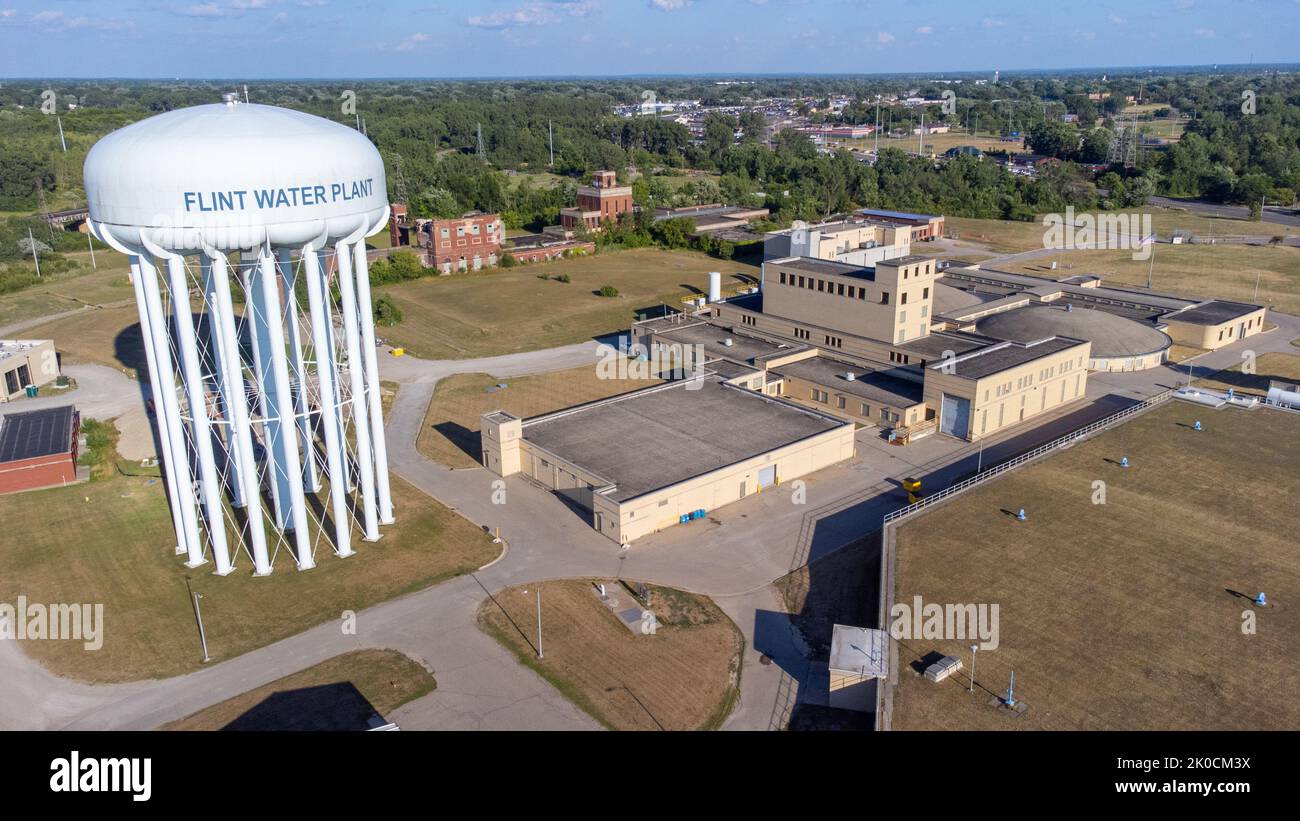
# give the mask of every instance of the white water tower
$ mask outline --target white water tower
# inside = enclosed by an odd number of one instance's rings
[[[93,235],[129,256],[178,552],[196,567],[211,557],[220,576],[232,572],[241,551],[250,557],[255,575],[269,574],[280,545],[290,545],[299,570],[314,567],[316,546],[323,541],[339,556],[351,556],[354,527],[368,542],[379,538],[379,525],[393,522],[365,241],[387,224],[388,210],[383,160],[368,139],[349,127],[304,113],[269,106],[244,104],[227,94],[224,102],[162,113],[109,134],[93,146],[85,161],[84,176]]]

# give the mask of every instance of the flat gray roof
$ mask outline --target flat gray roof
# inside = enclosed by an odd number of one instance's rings
[[[852,365],[818,356],[783,365],[773,369],[775,373],[815,383],[836,391],[871,401],[888,404],[895,407],[906,407],[920,403],[923,395],[923,384],[891,375],[885,372],[865,370],[860,366]],[[856,377],[852,380],[846,379],[847,372],[853,372]]]
[[[808,347],[803,345],[790,344],[782,345],[759,338],[731,332],[722,327],[700,321],[695,323],[663,327],[662,331],[656,328],[655,333],[658,338],[685,345],[701,345],[709,358],[724,358],[748,364],[761,357],[788,353]],[[727,338],[732,341],[732,345],[726,345]]]
[[[1066,337],[1053,337],[1051,338],[1029,343],[1008,342],[1003,345],[993,346],[957,359],[953,366],[955,375],[969,379],[980,379],[1002,371],[1069,348],[1083,343],[1083,341]],[[941,362],[928,366],[932,368],[943,367],[945,363]]]
[[[1178,321],[1201,325],[1217,325],[1259,310],[1263,306],[1220,300],[1211,300],[1183,311],[1162,317],[1166,320]]]
[[[959,331],[945,331],[943,332],[932,332],[928,335],[894,346],[899,349],[919,356],[928,360],[940,358],[949,350],[955,357],[995,344],[999,341],[988,337]]]
[[[783,259],[770,260],[769,264],[775,264],[785,268],[812,274],[844,276],[874,281],[875,275],[874,269],[834,261],[803,257],[792,257]]]
[[[524,422],[523,432],[526,440],[616,485],[609,498],[622,502],[849,424],[746,389],[725,385],[716,377],[671,383]]]

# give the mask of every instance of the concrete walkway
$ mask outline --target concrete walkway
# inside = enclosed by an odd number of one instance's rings
[[[454,373],[483,372],[505,377],[583,366],[595,362],[595,342],[488,359],[437,362],[384,355],[381,375],[402,384],[386,421],[392,471],[477,524],[500,529],[510,548],[499,561],[476,573],[367,609],[358,615],[356,635],[344,636],[338,624],[328,623],[215,666],[168,680],[96,688],[56,678],[22,655],[15,643],[0,643],[0,667],[6,694],[0,701],[0,728],[149,729],[354,648],[391,646],[427,663],[438,679],[438,690],[395,711],[390,718],[408,729],[595,729],[596,724],[474,625],[475,611],[490,594],[512,585],[579,576],[619,577],[682,588],[712,596],[745,634],[741,700],[725,726],[730,729],[780,728],[794,705],[818,689],[800,637],[790,624],[771,581],[879,527],[881,515],[904,504],[896,482],[905,475],[922,474],[933,491],[973,471],[1059,436],[1126,404],[1178,384],[1181,373],[1167,367],[1134,374],[1093,374],[1087,401],[1067,406],[1027,431],[975,445],[935,435],[902,449],[885,445],[870,428],[859,432],[859,458],[807,478],[807,504],[795,505],[788,489],[755,495],[714,513],[707,521],[654,533],[626,551],[602,537],[552,495],[517,477],[507,480],[507,503],[492,504],[492,475],[483,469],[451,470],[419,455],[414,444],[438,379]],[[1297,351],[1288,342],[1300,335],[1300,318],[1270,314],[1279,329],[1197,359],[1197,375],[1240,362],[1240,349]]]

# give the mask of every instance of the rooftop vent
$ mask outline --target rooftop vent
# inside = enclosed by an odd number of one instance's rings
[[[846,372],[844,378],[848,381],[855,381],[856,377],[854,372],[850,371]]]
[[[730,338],[726,338],[723,342],[724,346],[729,347],[733,346],[733,340]]]

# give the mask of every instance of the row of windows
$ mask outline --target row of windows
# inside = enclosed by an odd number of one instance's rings
[[[756,325],[756,317],[749,315],[742,315],[742,320],[743,324],[750,325],[752,326]]]
[[[799,339],[806,340],[810,340],[810,334],[807,330],[799,328],[794,328],[794,336]]]
[[[826,335],[825,337],[825,344],[830,347],[841,348],[842,346],[842,338],[834,336]]]
[[[785,272],[779,272],[779,280],[781,284],[807,289],[839,296],[846,296],[851,299],[866,300],[868,292],[866,288],[827,281],[801,275],[789,274]],[[889,304],[889,297],[888,292],[882,292],[880,304]]]

